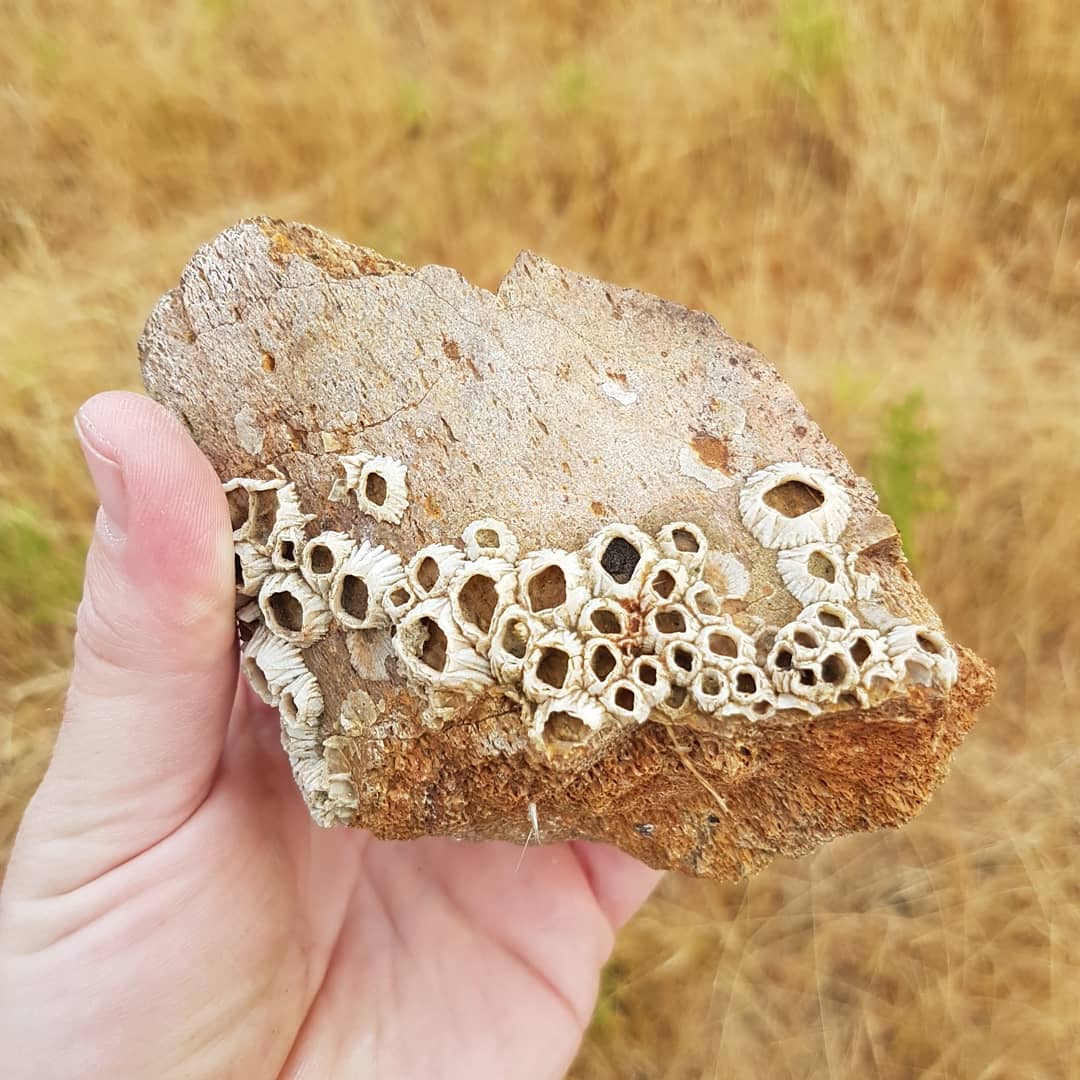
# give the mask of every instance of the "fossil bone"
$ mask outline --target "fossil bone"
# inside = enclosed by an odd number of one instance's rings
[[[848,830],[902,824],[926,801],[993,684],[987,667],[948,640],[905,565],[895,530],[874,496],[756,351],[729,338],[709,316],[580,276],[524,252],[494,295],[442,267],[410,268],[298,225],[259,219],[237,225],[196,254],[177,288],[158,303],[140,343],[145,385],[186,422],[224,481],[234,528],[243,669],[256,691],[281,710],[282,738],[299,789],[320,825],[363,825],[381,836],[403,838],[429,833],[524,842],[541,807],[544,843],[578,837],[612,842],[654,865],[737,878],[779,854],[796,855]],[[247,436],[253,417],[261,425],[258,446]]]

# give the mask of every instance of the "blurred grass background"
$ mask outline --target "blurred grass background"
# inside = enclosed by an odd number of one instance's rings
[[[950,632],[996,664],[1001,691],[957,757],[950,780],[919,820],[901,832],[851,837],[800,863],[781,863],[738,887],[671,878],[619,941],[575,1078],[1080,1077],[1080,743],[1077,738],[1080,566],[1075,495],[1080,488],[1080,48],[1076,0],[734,0],[728,3],[507,0],[503,3],[180,0],[176,2],[0,0],[0,648],[0,854],[45,763],[58,714],[93,503],[69,423],[81,398],[107,387],[138,387],[134,341],[155,298],[172,285],[193,249],[239,217],[259,212],[308,221],[410,263],[445,262],[490,289],[524,246],[570,267],[706,309],[780,367],[833,439],[876,483]]]

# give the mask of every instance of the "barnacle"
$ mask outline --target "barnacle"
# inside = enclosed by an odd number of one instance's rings
[[[285,486],[285,481],[276,478],[260,480],[240,477],[230,480],[223,485],[229,507],[235,541],[248,541],[266,549],[277,517],[279,507],[277,491]]]
[[[523,686],[526,694],[535,701],[583,687],[582,647],[580,639],[572,632],[557,626],[537,636],[531,641],[525,660],[523,671]]]
[[[463,530],[462,538],[468,558],[475,560],[485,557],[501,559],[512,564],[516,562],[519,552],[519,546],[516,536],[503,522],[493,518],[484,518],[472,522]]]
[[[644,532],[634,526],[618,523],[606,526],[592,536],[586,546],[588,582],[594,596],[609,596],[619,599],[635,598],[639,595],[646,577],[658,557],[656,545]]]
[[[544,630],[542,624],[520,605],[510,605],[501,612],[495,623],[489,647],[488,657],[493,673],[501,683],[508,684],[520,681],[526,665],[526,656],[532,639]]]
[[[859,626],[858,617],[848,608],[841,604],[826,601],[810,605],[799,614],[798,621],[813,626],[829,640],[842,640]]]
[[[639,724],[647,720],[650,713],[650,705],[641,687],[626,677],[612,681],[604,691],[601,698],[602,704],[609,714],[618,720]]]
[[[420,599],[445,595],[452,579],[465,562],[465,555],[455,546],[444,544],[431,544],[418,550],[406,567],[406,576],[415,596]]]
[[[383,600],[387,593],[404,580],[404,571],[399,556],[380,545],[374,546],[365,541],[344,559],[333,580],[329,592],[329,604],[334,616],[343,627],[352,630],[371,629],[386,625],[389,617],[383,606]]]
[[[288,684],[281,692],[280,707],[283,724],[294,729],[292,733],[294,738],[299,736],[300,729],[315,727],[324,710],[324,700],[316,678],[306,670]]]
[[[665,644],[660,655],[672,683],[678,686],[689,686],[703,666],[703,659],[701,651],[693,641],[675,639]]]
[[[501,558],[482,556],[474,561],[466,561],[449,584],[449,597],[454,618],[462,631],[482,655],[487,655],[493,627],[501,612],[517,600],[517,575],[513,565]]]
[[[345,485],[347,490],[353,491],[360,509],[382,523],[400,524],[408,504],[405,465],[390,457],[360,452],[352,455],[342,455],[340,460],[345,472]]]
[[[519,564],[519,594],[522,604],[532,613],[563,626],[573,626],[589,597],[585,582],[585,572],[577,555],[557,549],[545,549],[531,552]]]
[[[699,671],[690,684],[690,690],[695,704],[703,713],[712,714],[722,708],[729,701],[729,680],[726,672],[715,667],[707,666]]]
[[[268,628],[278,636],[303,648],[313,644],[324,636],[332,624],[332,616],[326,601],[297,571],[275,572],[267,576],[259,592],[259,605]]]
[[[265,703],[277,706],[283,690],[299,677],[308,672],[300,649],[294,645],[275,636],[264,626],[259,626],[241,652],[241,667],[252,688]]]
[[[654,652],[662,649],[667,642],[674,640],[685,640],[692,641],[700,628],[700,624],[685,605],[677,603],[664,603],[650,609],[644,619],[643,630],[647,646]]]
[[[724,617],[708,624],[700,630],[695,640],[702,653],[705,663],[715,666],[726,666],[736,661],[755,662],[757,650],[755,639],[736,625],[730,617]]]
[[[767,676],[756,664],[748,662],[739,662],[729,667],[725,672],[728,687],[729,701],[721,708],[724,716],[742,715],[754,720],[761,719],[771,715],[775,710],[775,695],[771,684]]]
[[[600,636],[616,639],[625,638],[628,627],[628,615],[626,610],[618,601],[608,597],[590,599],[582,609],[577,622],[578,631],[583,637]]]
[[[538,706],[533,714],[530,729],[530,736],[534,744],[551,756],[555,756],[578,750],[586,745],[591,734],[603,726],[606,718],[604,710],[595,700],[578,689],[546,699]]]
[[[303,549],[300,561],[301,572],[311,586],[325,596],[329,593],[330,587],[343,562],[354,550],[355,544],[352,538],[344,532],[326,531],[308,540]]]
[[[587,692],[596,695],[602,694],[604,688],[611,680],[622,677],[625,672],[625,663],[621,652],[613,642],[601,636],[594,636],[585,640],[583,654],[584,687]]]
[[[454,621],[448,600],[444,597],[425,599],[413,607],[399,624],[393,640],[395,651],[409,675],[427,685],[450,689],[479,691],[493,683],[488,662],[476,652]]]
[[[844,531],[850,514],[850,498],[836,479],[825,470],[792,462],[779,462],[753,473],[745,482],[739,495],[739,507],[745,526],[764,548],[785,549],[816,543],[836,543]]]
[[[655,562],[645,577],[640,594],[640,604],[644,609],[659,604],[682,601],[690,579],[690,573],[685,563],[678,559],[666,557]],[[708,587],[704,582],[696,582],[695,584]]]
[[[673,522],[665,525],[658,531],[656,539],[663,556],[677,559],[685,563],[691,571],[698,571],[703,566],[708,550],[708,542],[703,532],[698,526],[688,522]]]
[[[644,655],[638,657],[631,663],[628,674],[628,680],[637,686],[647,704],[651,707],[657,705],[665,699],[671,688],[671,680],[664,664],[656,656]]]
[[[884,646],[892,661],[898,678],[917,685],[935,685],[945,690],[951,689],[958,675],[958,662],[955,652],[940,632],[926,627],[904,622],[894,627],[885,634]]]
[[[236,576],[236,587],[238,594],[247,597],[257,596],[262,583],[273,568],[271,558],[251,542],[246,540],[236,542],[234,546],[234,556]]]
[[[722,599],[739,600],[746,596],[750,588],[750,573],[742,561],[731,552],[710,550],[706,557],[702,571],[702,578],[710,584]]]
[[[838,544],[813,543],[779,551],[777,555],[777,570],[788,592],[803,605],[824,601],[841,604],[854,599],[855,589],[847,570],[845,551]]]
[[[396,623],[408,612],[418,600],[406,578],[387,589],[383,596],[382,605],[390,621]]]

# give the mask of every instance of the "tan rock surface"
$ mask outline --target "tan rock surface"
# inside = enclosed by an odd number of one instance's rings
[[[245,668],[262,694],[283,710],[283,743],[316,821],[363,826],[386,838],[436,834],[544,842],[580,837],[609,841],[653,865],[731,879],[850,831],[902,824],[922,807],[992,689],[992,672],[971,652],[950,646],[904,561],[892,521],[778,376],[753,349],[729,338],[710,315],[571,273],[524,252],[493,295],[440,266],[411,269],[303,226],[261,219],[238,224],[201,249],[152,314],[139,347],[147,390],[181,416],[229,489],[237,532],[238,604]]]

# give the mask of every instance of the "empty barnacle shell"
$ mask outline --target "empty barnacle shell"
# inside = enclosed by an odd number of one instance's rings
[[[572,632],[560,627],[554,627],[536,636],[530,643],[522,673],[524,690],[527,696],[536,701],[576,689],[581,689],[583,684],[582,647],[580,639]]]
[[[682,640],[693,641],[700,628],[700,624],[685,605],[677,603],[664,603],[651,608],[645,616],[643,623],[643,632],[647,646],[654,652],[660,651],[667,642],[674,640]]]
[[[526,658],[531,641],[544,630],[542,624],[520,605],[513,604],[504,609],[498,617],[492,634],[488,656],[493,673],[500,682],[506,684],[520,682],[526,665]]]
[[[495,295],[469,286],[449,268],[414,270],[294,224],[257,219],[235,227],[197,255],[175,294],[155,308],[141,347],[145,381],[183,420],[226,483],[238,565],[236,602],[244,672],[281,714],[282,739],[298,787],[319,824],[363,826],[386,838],[432,833],[523,842],[540,817],[543,843],[584,837],[609,841],[657,865],[732,877],[847,830],[901,823],[924,802],[991,685],[986,667],[942,638],[872,492],[753,349],[729,339],[710,318],[573,274],[524,252]],[[288,360],[277,378],[252,360],[252,342]],[[727,806],[724,828],[700,828],[718,804]],[[898,743],[895,721],[912,720]]]
[[[458,571],[450,583],[448,593],[454,618],[464,634],[483,656],[487,654],[494,625],[503,611],[515,602],[517,594],[517,574],[514,566],[501,558],[483,556],[475,560],[467,560]]]
[[[589,587],[595,597],[608,596],[618,599],[636,598],[640,594],[647,575],[659,556],[656,545],[643,531],[634,526],[621,523],[614,523],[604,527],[590,538],[585,551]]]
[[[604,691],[600,700],[608,714],[618,721],[640,724],[648,720],[651,708],[643,689],[630,679],[625,677],[612,681]]]
[[[333,580],[329,592],[329,608],[340,625],[350,630],[362,630],[378,628],[387,624],[389,616],[383,604],[386,594],[404,580],[404,572],[400,557],[380,545],[373,546],[365,541],[343,560]]]
[[[737,661],[755,662],[757,652],[756,639],[737,626],[731,618],[727,616],[710,623],[701,628],[695,640],[702,653],[704,662],[716,666],[727,666]]]
[[[223,486],[229,507],[235,541],[248,541],[266,549],[277,518],[279,507],[277,493],[286,484],[280,478],[258,479],[239,477],[226,482]]]
[[[690,573],[685,563],[678,559],[666,557],[655,562],[644,579],[640,593],[639,604],[644,609],[663,603],[682,601],[690,580]],[[696,585],[708,587],[704,582],[695,582]]]
[[[825,601],[841,604],[854,599],[855,591],[854,584],[848,574],[846,556],[842,547],[834,544],[814,543],[780,550],[777,555],[777,570],[786,588],[802,605]]]
[[[430,544],[417,551],[406,567],[406,576],[415,596],[419,599],[446,595],[450,582],[466,560],[464,553],[454,546],[446,544]]]
[[[273,705],[278,705],[282,691],[296,679],[308,672],[301,651],[294,645],[274,635],[264,626],[259,626],[241,652],[241,668],[252,688],[265,703]]]
[[[511,564],[516,563],[519,553],[519,545],[516,537],[506,524],[494,518],[484,518],[472,522],[462,531],[462,539],[468,559],[477,560],[485,557],[501,559]]]
[[[341,456],[340,461],[344,470],[346,489],[354,493],[360,510],[379,521],[396,525],[400,524],[408,504],[406,477],[407,470],[405,465],[390,457],[359,452],[355,454]]]
[[[558,549],[543,549],[532,552],[523,558],[518,568],[519,595],[521,604],[531,613],[549,622],[566,627],[574,626],[582,609],[590,597],[585,582],[585,572],[577,555]]]
[[[332,615],[325,599],[296,571],[286,572],[275,572],[267,576],[259,592],[259,604],[267,627],[272,633],[303,648],[308,647],[321,639],[332,625]]]
[[[581,610],[577,624],[578,633],[584,637],[601,636],[616,640],[626,637],[628,626],[628,612],[617,600],[610,597],[601,597],[589,600]]]
[[[713,714],[723,707],[729,701],[729,681],[727,672],[712,666],[704,666],[695,676],[690,685],[690,692],[697,707],[702,713]]]
[[[825,470],[792,462],[779,462],[756,472],[747,479],[739,494],[739,505],[744,525],[764,547],[776,549],[792,548],[817,542],[834,543],[840,539],[850,517],[850,498],[835,478]]]
[[[236,542],[234,546],[234,556],[237,593],[245,597],[256,597],[263,582],[273,568],[271,558],[251,542],[247,540]]]
[[[577,751],[586,746],[591,736],[603,727],[606,717],[603,707],[594,699],[578,689],[545,699],[533,712],[529,731],[532,742],[550,756],[554,756]]]
[[[490,666],[473,648],[454,621],[448,600],[444,596],[423,600],[410,610],[398,625],[393,641],[395,651],[409,675],[423,684],[447,689],[480,690],[493,683]]]
[[[300,561],[300,570],[304,577],[313,588],[325,595],[329,593],[330,587],[342,564],[355,548],[355,541],[346,533],[338,531],[325,531],[313,537],[304,545]]]
[[[625,662],[621,652],[614,642],[602,636],[595,636],[585,640],[583,654],[584,687],[587,692],[596,695],[602,694],[604,688],[611,680],[619,678],[625,673]]]

